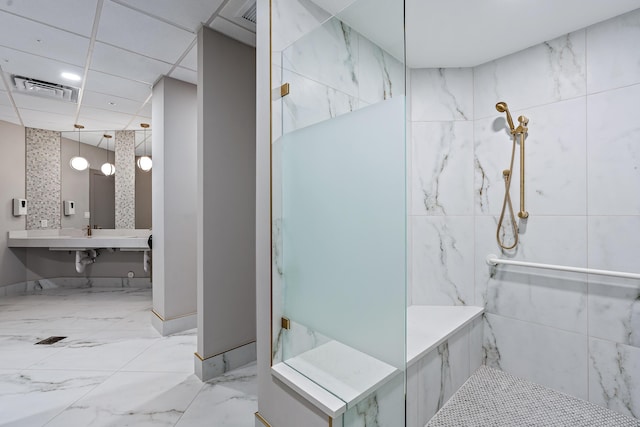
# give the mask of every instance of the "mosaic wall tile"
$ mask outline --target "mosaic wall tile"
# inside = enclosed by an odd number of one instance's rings
[[[61,188],[60,165],[60,144],[61,136],[60,132],[31,128],[26,128],[26,197],[28,201],[27,229],[59,229],[61,225]],[[47,227],[40,226],[42,219],[47,221]]]
[[[115,221],[115,229],[135,229],[135,131],[116,131],[115,136],[115,163],[116,167],[115,182],[115,192],[116,196],[115,205],[116,216]]]

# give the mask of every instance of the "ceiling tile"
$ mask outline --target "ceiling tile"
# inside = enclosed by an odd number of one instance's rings
[[[180,67],[176,67],[170,75],[170,77],[190,83],[197,85],[197,72],[192,70]]]
[[[83,68],[66,64],[39,56],[26,53],[0,46],[0,63],[4,71],[10,74],[14,74],[60,84],[71,86],[79,86],[79,83],[71,83],[60,77],[62,72],[71,72],[79,75],[83,75]]]
[[[73,129],[73,115],[59,114],[51,112],[46,112],[27,109],[20,109],[20,114],[26,127],[54,130],[60,131]]]
[[[90,38],[97,5],[97,0],[27,0],[14,0],[12,1],[0,1],[0,9],[9,12],[76,33]]]
[[[118,76],[143,83],[152,84],[162,75],[166,75],[169,71],[172,65],[108,45],[97,42],[95,46],[94,52],[90,69]]]
[[[179,65],[182,67],[190,69],[196,71],[197,69],[197,53],[198,51],[197,46],[197,42],[183,59]]]
[[[121,122],[113,122],[105,118],[90,118],[81,114],[78,120],[78,122],[85,126],[85,129],[92,130],[118,130],[123,129],[124,125],[121,124]]]
[[[85,91],[82,100],[82,106],[99,108],[101,109],[128,114],[136,114],[141,107],[143,102],[135,101],[110,95],[89,91]]]
[[[183,0],[179,1],[171,0],[114,0],[114,2],[132,7],[169,22],[195,33],[203,22],[206,22],[220,6],[224,0]]]
[[[101,16],[100,24],[96,40],[116,46],[153,58],[172,63],[176,62],[194,39],[194,34],[112,2],[105,2]]]
[[[14,100],[18,109],[25,109],[62,114],[74,115],[77,109],[77,104],[70,102],[31,95],[16,92],[12,92]]]
[[[119,97],[142,102],[146,100],[151,93],[151,85],[134,81],[92,70],[91,69],[88,73],[85,85],[85,90],[90,91],[107,94],[111,94]]]
[[[131,119],[133,115],[99,109],[94,107],[82,106],[80,113],[80,118],[90,120],[101,120],[116,125],[113,129],[121,129],[125,127]],[[81,122],[87,130],[92,130],[85,123]],[[100,127],[96,129],[101,129],[105,127]]]
[[[0,105],[0,120],[7,121],[14,123],[19,124],[18,116],[16,115],[15,111],[12,106],[2,105]]]
[[[251,46],[256,47],[256,34],[248,30],[221,18],[216,18],[210,25],[211,28],[220,32],[234,39]]]
[[[0,11],[0,44],[7,47],[83,67],[85,63],[90,39],[57,29]]]
[[[4,106],[8,106],[12,107],[11,101],[10,100],[6,91],[2,90],[0,90],[0,105]]]
[[[253,3],[255,6],[255,2],[251,3],[252,2],[245,1],[239,0],[241,1],[231,1],[225,5],[225,7],[220,11],[219,15],[248,30],[254,33],[256,32],[256,24],[242,17],[242,16],[249,8]]]

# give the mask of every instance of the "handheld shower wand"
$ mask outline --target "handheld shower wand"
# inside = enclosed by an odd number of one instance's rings
[[[502,113],[506,113],[507,120],[513,140],[510,168],[503,171],[503,177],[505,181],[505,194],[501,213],[496,234],[497,241],[501,248],[506,249],[514,249],[518,243],[518,228],[516,223],[510,196],[510,188],[513,171],[516,143],[516,137],[520,135],[520,210],[517,216],[522,219],[528,218],[529,214],[525,209],[525,183],[524,179],[525,163],[524,150],[525,140],[525,136],[528,130],[527,126],[529,121],[528,117],[522,116],[518,117],[519,126],[515,128],[511,114],[506,103],[501,101],[496,104],[496,110]],[[507,207],[508,207],[514,239],[512,246],[507,246],[500,234]]]
[[[515,132],[515,128],[513,120],[507,105],[506,103],[501,101],[496,104],[496,109],[497,111],[502,113],[506,113],[508,125],[509,125],[511,133],[513,134]]]

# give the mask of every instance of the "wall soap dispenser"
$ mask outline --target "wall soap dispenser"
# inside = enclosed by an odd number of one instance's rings
[[[75,208],[76,204],[75,201],[67,200],[68,201],[64,201],[64,215],[66,216],[75,215]]]
[[[20,216],[27,215],[27,201],[26,199],[18,198],[14,198],[13,201],[13,215],[16,216]]]

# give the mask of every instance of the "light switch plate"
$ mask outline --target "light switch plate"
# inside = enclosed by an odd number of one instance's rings
[[[90,219],[90,212],[84,212],[84,219]]]
[[[44,228],[48,227],[48,220],[42,220],[40,221],[40,225],[43,229]]]

